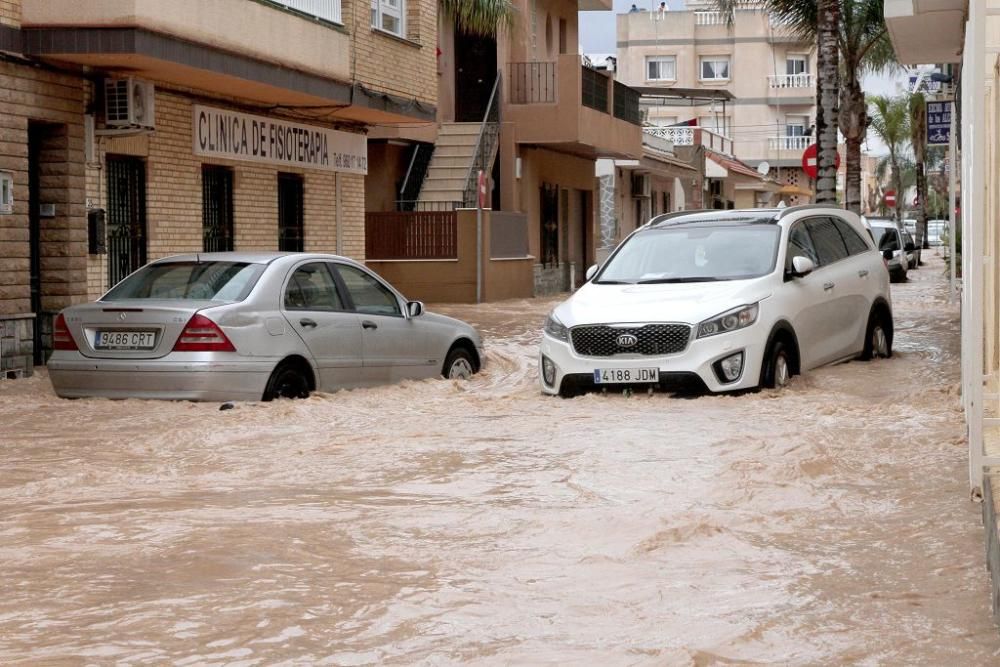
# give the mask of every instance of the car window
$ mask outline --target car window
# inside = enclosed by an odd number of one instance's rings
[[[818,266],[819,262],[814,246],[804,224],[800,222],[795,224],[790,230],[786,255],[786,271],[793,271],[793,259],[799,256],[808,258]]]
[[[326,265],[321,262],[313,262],[297,268],[290,278],[286,286],[284,296],[284,307],[289,310],[328,311],[340,311],[345,310],[344,305],[332,275]]]
[[[833,217],[833,222],[840,233],[847,247],[849,254],[853,255],[865,252],[870,248],[851,225],[844,221]]]
[[[895,228],[877,227],[872,229],[875,231],[879,249],[880,251],[889,250],[895,251],[900,249],[898,232]]]
[[[820,266],[828,265],[847,257],[848,251],[844,240],[831,219],[827,218],[812,218],[805,223],[811,237],[819,259]]]
[[[130,275],[102,297],[101,301],[112,301],[130,299],[201,300],[233,302],[244,300],[264,270],[262,265],[239,262],[207,261],[203,262],[187,261],[153,263]]]
[[[336,267],[349,293],[357,312],[371,315],[402,316],[399,302],[394,293],[387,288],[371,275],[355,267],[339,264]]]

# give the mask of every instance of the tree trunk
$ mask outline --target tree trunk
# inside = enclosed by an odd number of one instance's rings
[[[915,163],[918,204],[916,207],[916,222],[917,237],[916,241],[917,247],[922,248],[926,247],[928,215],[927,217],[929,191],[925,171],[925,164],[922,160]]]
[[[862,146],[866,136],[868,121],[865,96],[857,77],[852,75],[844,86],[839,127],[845,138],[846,148],[846,166],[845,205],[846,209],[860,215],[862,211],[861,190],[861,158]]]
[[[817,65],[818,71],[816,132],[818,147],[816,203],[836,205],[838,129],[839,95],[839,48],[838,41],[841,9],[839,0],[818,0],[818,24],[817,36],[818,48]]]

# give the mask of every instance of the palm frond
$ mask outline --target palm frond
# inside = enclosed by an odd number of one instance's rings
[[[439,5],[442,12],[452,18],[457,30],[472,34],[486,36],[494,36],[504,30],[510,31],[514,25],[517,10],[512,0],[439,0]]]

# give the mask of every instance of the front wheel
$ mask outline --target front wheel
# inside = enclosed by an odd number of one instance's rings
[[[868,360],[882,358],[890,358],[892,354],[892,335],[890,323],[883,311],[873,311],[870,315],[866,329],[865,344],[862,354],[862,360]]]
[[[776,389],[782,389],[788,385],[792,376],[791,359],[788,348],[784,341],[778,340],[773,342],[762,373],[761,383],[765,388]]]
[[[448,379],[460,379],[465,380],[470,379],[475,372],[475,368],[471,354],[465,348],[453,348],[449,353],[445,361],[442,372],[443,376]]]
[[[309,381],[299,367],[293,363],[286,362],[278,365],[271,375],[269,379],[262,398],[263,401],[271,401],[278,398],[307,398],[310,392]]]

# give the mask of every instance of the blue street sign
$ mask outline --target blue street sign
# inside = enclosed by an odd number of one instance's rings
[[[952,102],[927,102],[927,143],[930,145],[947,145],[950,141]]]

